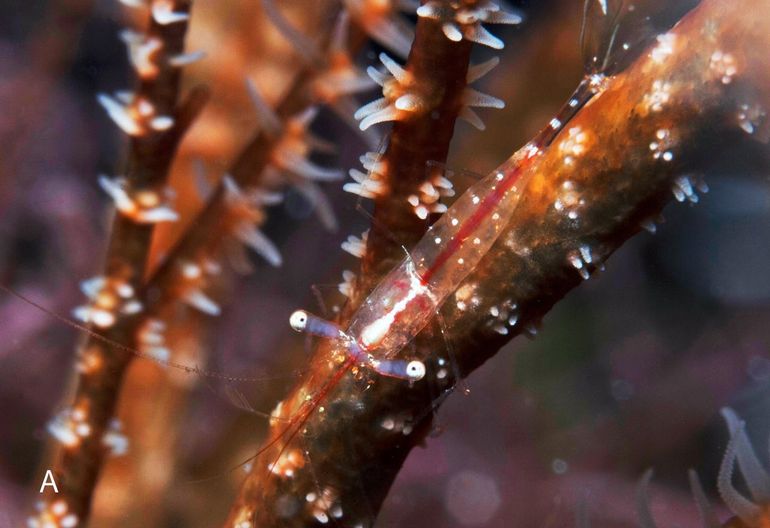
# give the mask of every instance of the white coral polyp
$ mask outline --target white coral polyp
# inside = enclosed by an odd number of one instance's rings
[[[114,325],[120,315],[131,315],[142,311],[142,304],[136,299],[134,288],[126,281],[121,279],[101,276],[83,281],[80,288],[89,299],[89,303],[75,308],[72,315],[84,323],[92,324],[100,328],[108,328]]]
[[[361,130],[365,130],[375,124],[392,121],[404,120],[425,110],[426,106],[424,99],[418,92],[414,90],[412,75],[394,60],[384,53],[380,53],[380,59],[388,73],[369,67],[367,71],[372,80],[382,87],[383,97],[364,105],[354,114],[354,118],[361,121],[359,125]]]
[[[112,178],[103,175],[99,177],[99,185],[112,199],[117,210],[125,216],[138,223],[151,224],[162,222],[173,222],[178,220],[179,216],[169,203],[172,192],[166,191],[161,192],[148,190],[136,191],[131,191],[125,178],[120,177]]]
[[[481,25],[485,23],[514,25],[521,23],[523,19],[519,14],[502,11],[498,5],[490,1],[471,2],[460,0],[454,0],[447,2],[432,0],[417,8],[418,16],[439,21],[442,25],[442,31],[449,40],[458,42],[464,39],[497,49],[502,49],[504,45],[503,41],[493,35]]]

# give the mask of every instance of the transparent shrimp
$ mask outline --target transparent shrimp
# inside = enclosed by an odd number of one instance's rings
[[[566,125],[589,100],[604,89],[608,72],[614,70],[620,62],[619,56],[628,51],[628,46],[614,47],[622,2],[610,9],[606,2],[599,2],[595,8],[592,0],[585,3],[581,40],[586,56],[584,78],[568,101],[540,133],[492,173],[469,188],[427,232],[401,263],[392,270],[369,295],[354,315],[346,330],[301,311],[293,313],[291,322],[294,329],[323,337],[339,339],[354,361],[381,374],[415,382],[425,375],[425,366],[417,360],[407,361],[393,359],[430,321],[446,298],[453,293],[494,244],[515,211],[530,174],[528,168],[535,158],[539,157]],[[596,31],[603,31],[607,49],[602,56],[589,50],[588,37]],[[592,22],[598,14],[610,20],[609,24]]]

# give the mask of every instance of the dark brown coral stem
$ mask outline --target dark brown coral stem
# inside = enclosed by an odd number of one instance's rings
[[[405,67],[412,79],[414,90],[423,98],[425,107],[414,115],[395,122],[386,149],[381,158],[384,167],[380,175],[387,190],[375,199],[373,226],[370,230],[365,257],[362,262],[361,277],[348,308],[355,308],[383,274],[390,270],[403,256],[401,246],[410,247],[423,235],[429,223],[415,214],[414,208],[407,200],[410,195],[420,195],[419,188],[427,179],[432,168],[440,172],[446,160],[458,115],[461,109],[472,45],[469,41],[452,42],[445,37],[438,22],[430,19],[420,18],[418,23],[413,44]]]
[[[79,348],[80,356],[96,362],[97,368],[84,371],[79,377],[69,408],[64,411],[73,421],[86,425],[75,436],[57,444],[50,458],[50,468],[58,485],[59,493],[46,492],[46,503],[63,504],[67,514],[75,516],[79,523],[84,523],[89,514],[94,488],[107,452],[103,439],[113,418],[120,387],[131,355],[92,338],[86,338]],[[194,90],[183,104],[178,104],[181,70],[170,63],[169,59],[183,52],[188,23],[184,20],[161,24],[153,17],[147,32],[147,38],[158,39],[161,45],[156,57],[157,74],[143,77],[134,100],[146,100],[152,104],[154,115],[172,116],[174,123],[168,130],[148,130],[132,137],[123,174],[131,189],[155,191],[164,187],[169,166],[182,136],[207,98],[204,91]],[[105,263],[105,277],[123,280],[137,292],[143,279],[153,228],[153,224],[139,223],[119,212],[115,217]],[[133,336],[122,323],[128,316],[118,317],[117,323],[104,331],[105,336],[120,343],[133,344]],[[171,11],[178,14],[189,13],[190,0],[177,0],[170,3]],[[46,509],[41,515],[49,515]]]
[[[458,367],[464,376],[483,363],[516,334],[535,331],[542,316],[561,298],[595,270],[672,198],[672,185],[684,200],[693,192],[694,178],[681,179],[698,167],[708,140],[760,129],[762,117],[747,125],[742,108],[756,108],[755,117],[770,106],[767,49],[770,32],[770,2],[745,0],[728,3],[717,0],[706,0],[622,73],[609,80],[605,91],[584,108],[539,158],[526,169],[530,178],[518,209],[492,250],[442,307]],[[431,426],[430,402],[447,382],[438,359],[445,349],[442,339],[426,334],[423,353],[429,368],[425,379],[411,386],[404,381],[376,378],[367,386],[365,373],[339,373],[341,353],[328,341],[319,346],[312,363],[311,373],[276,410],[276,417],[300,416],[291,425],[301,425],[294,437],[283,420],[272,423],[272,444],[256,459],[226,526],[320,526],[333,521],[346,526],[371,526],[406,455],[424,440]],[[322,409],[308,414],[307,399],[323,393]],[[399,165],[388,169],[399,175]]]

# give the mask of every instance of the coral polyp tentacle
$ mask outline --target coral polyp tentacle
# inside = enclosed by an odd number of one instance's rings
[[[503,41],[493,35],[482,26],[483,23],[514,25],[520,24],[524,19],[519,13],[502,11],[496,3],[488,0],[473,2],[430,0],[417,9],[418,16],[433,19],[441,23],[442,30],[447,39],[458,42],[464,39],[496,49],[502,49],[504,45]]]

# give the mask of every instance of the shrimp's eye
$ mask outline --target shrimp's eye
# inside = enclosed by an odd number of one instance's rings
[[[422,379],[425,375],[426,371],[425,366],[421,361],[414,360],[416,361],[411,361],[407,364],[406,371],[407,375],[411,380],[416,381]]]
[[[291,316],[289,321],[292,329],[298,332],[305,330],[308,320],[308,316],[306,312],[302,310],[296,310]]]

